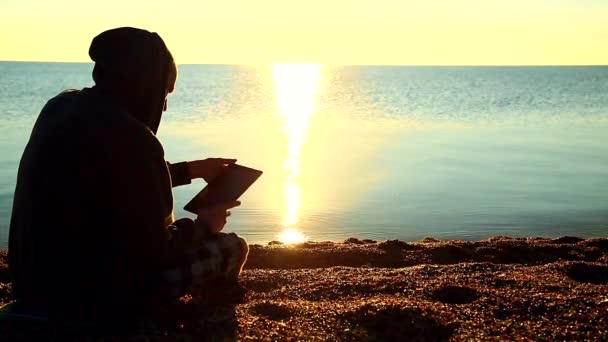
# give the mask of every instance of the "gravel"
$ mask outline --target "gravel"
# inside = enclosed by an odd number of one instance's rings
[[[0,320],[0,339],[13,341],[38,339],[115,340],[340,340],[344,341],[359,340],[389,341],[400,340],[438,341],[485,340],[566,340],[589,341],[608,340],[608,239],[588,239],[569,237],[556,239],[495,237],[484,241],[442,241],[430,238],[417,242],[359,240],[352,238],[342,243],[321,242],[289,247],[276,242],[268,246],[251,246],[249,261],[238,285],[198,289],[170,307],[163,308],[153,317],[125,330],[73,328],[41,323]],[[5,253],[0,256],[0,303],[11,301]]]

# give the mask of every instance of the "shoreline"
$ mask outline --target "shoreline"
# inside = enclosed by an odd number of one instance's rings
[[[341,243],[329,242],[309,242],[291,246],[274,243],[250,246],[250,255],[238,287],[200,289],[181,299],[180,303],[155,320],[146,322],[135,332],[127,332],[122,335],[106,332],[87,332],[79,337],[115,337],[129,339],[144,337],[163,340],[194,339],[246,340],[268,338],[272,340],[296,339],[339,340],[467,340],[473,338],[485,340],[523,339],[546,340],[604,340],[608,338],[608,239],[567,237],[555,238],[514,238],[498,236],[486,240],[472,241],[425,239],[417,242],[360,240],[353,237]],[[42,336],[44,328],[33,329],[3,324],[0,335],[20,339]],[[4,252],[0,256],[0,304],[10,301],[10,288],[5,256]],[[69,329],[61,332],[59,336],[73,336]]]

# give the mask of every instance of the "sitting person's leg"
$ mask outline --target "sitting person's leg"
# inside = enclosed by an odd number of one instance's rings
[[[218,242],[218,246],[224,250],[220,249],[224,257],[223,257],[227,262],[222,268],[222,277],[227,280],[236,282],[247,259],[249,250],[247,242],[242,238],[233,233],[226,234],[220,233],[219,239],[223,241]]]
[[[181,296],[191,287],[195,285],[200,285],[208,281],[216,280],[217,279],[236,282],[241,271],[247,259],[248,251],[248,246],[245,240],[233,233],[217,233],[202,241],[199,246],[186,252],[187,257],[182,265],[163,271],[162,278],[167,294],[173,297]]]

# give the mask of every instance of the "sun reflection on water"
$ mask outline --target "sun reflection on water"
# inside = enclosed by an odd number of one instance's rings
[[[270,64],[275,91],[277,112],[283,121],[283,129],[285,133],[287,144],[287,154],[284,164],[285,180],[284,191],[285,209],[282,221],[284,231],[278,236],[279,240],[285,243],[296,243],[306,241],[306,236],[294,227],[298,223],[302,200],[301,175],[302,151],[306,141],[311,118],[316,112],[315,98],[318,92],[321,75],[322,65],[318,64]]]
[[[284,230],[277,236],[277,237],[279,241],[283,242],[285,244],[295,244],[307,241],[309,239],[303,233],[293,228],[288,228]]]

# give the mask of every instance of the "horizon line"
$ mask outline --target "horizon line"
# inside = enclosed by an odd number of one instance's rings
[[[266,62],[264,63],[178,63],[178,66],[187,65],[224,66],[253,66],[277,64],[315,64],[342,67],[608,67],[608,64],[355,64],[346,63],[342,64],[332,63],[310,62]],[[4,60],[0,59],[0,63],[31,63],[76,64],[94,64],[94,61],[54,61],[32,60]]]

